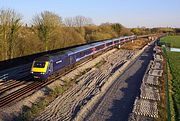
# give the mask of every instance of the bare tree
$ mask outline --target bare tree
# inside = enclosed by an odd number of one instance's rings
[[[64,19],[64,24],[69,27],[74,27],[75,25],[74,24],[73,17],[68,17]]]
[[[91,25],[93,24],[92,19],[87,17],[81,16],[76,16],[74,17],[68,17],[64,19],[64,24],[69,27],[81,27]]]
[[[0,18],[1,34],[1,44],[3,45],[1,49],[2,49],[3,54],[1,55],[3,55],[3,59],[9,59],[13,58],[13,52],[15,44],[14,42],[15,42],[17,35],[18,31],[20,28],[22,24],[21,23],[21,18],[20,14],[16,13],[14,10],[8,9],[5,10],[1,9],[0,12]]]
[[[45,50],[48,51],[48,43],[50,39],[50,36],[53,34],[54,30],[62,25],[61,19],[62,18],[57,15],[57,14],[47,11],[45,11],[41,13],[40,14],[35,16],[33,20],[33,25],[37,31],[38,36],[40,39],[41,40],[44,42],[45,46]]]

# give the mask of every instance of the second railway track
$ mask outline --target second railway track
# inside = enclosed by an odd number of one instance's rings
[[[14,88],[18,87],[27,83],[28,83],[27,79],[28,80],[31,78],[28,76],[25,77],[20,80],[22,81],[18,80],[12,80],[4,81],[0,86],[0,98],[2,94]]]
[[[54,78],[53,79],[46,82],[33,82],[24,87],[21,88],[15,91],[0,98],[0,107],[2,107],[6,106],[6,105],[16,101],[24,96],[28,96],[37,90],[40,89],[45,86],[51,83],[57,79],[61,78],[60,77],[59,75],[58,77]]]
[[[9,84],[4,86],[4,87],[0,89],[0,95],[6,92],[7,91],[19,86],[25,84],[27,82],[23,81],[16,81],[13,83],[9,83]]]

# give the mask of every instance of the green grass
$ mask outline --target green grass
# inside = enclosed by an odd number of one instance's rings
[[[180,120],[180,53],[176,52],[168,52],[167,54],[169,59],[169,63],[172,76],[172,98],[175,112],[175,116],[176,120]]]
[[[171,45],[171,47],[178,48],[180,48],[180,36],[167,36],[160,39],[161,42],[170,43]]]
[[[178,52],[169,52],[171,51],[167,52],[167,56],[169,60],[169,64],[172,77],[171,84],[172,82],[172,96],[170,97],[171,105],[173,104],[173,107],[171,107],[175,112],[175,120],[180,120],[180,53]],[[168,36],[161,38],[160,42],[170,43],[170,46],[176,48],[180,48],[180,36]]]

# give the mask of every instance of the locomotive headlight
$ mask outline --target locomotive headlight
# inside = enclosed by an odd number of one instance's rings
[[[41,72],[40,74],[46,74],[42,72]]]
[[[34,73],[32,72],[31,72],[32,74]]]

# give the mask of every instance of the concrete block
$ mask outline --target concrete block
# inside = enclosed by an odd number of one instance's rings
[[[153,85],[158,86],[159,84],[159,79],[158,81],[159,77],[158,76],[154,76],[146,74],[143,79],[143,83],[149,85]]]
[[[163,73],[163,70],[150,69],[148,73],[149,75],[161,77]]]

